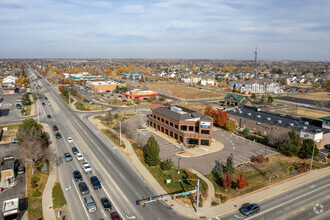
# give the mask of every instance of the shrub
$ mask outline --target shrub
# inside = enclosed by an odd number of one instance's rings
[[[119,118],[119,114],[117,113],[115,113],[114,116],[115,119],[118,119]]]
[[[228,131],[232,131],[236,129],[237,127],[236,122],[232,120],[229,120],[226,124],[225,126]]]
[[[244,179],[244,175],[242,174],[241,173],[237,180],[237,184],[239,188],[245,188],[243,187],[248,186],[248,182]]]
[[[31,188],[36,188],[38,186],[36,181],[32,180],[31,181]]]
[[[35,181],[36,182],[40,181],[40,178],[39,178],[35,176],[33,176],[32,178],[31,176],[31,181]]]
[[[80,110],[84,110],[85,108],[85,107],[81,102],[77,102],[75,103],[76,109]]]
[[[247,128],[246,127],[243,131],[243,134],[245,137],[249,135],[250,134],[250,130]]]
[[[168,160],[162,161],[160,163],[160,168],[164,170],[170,170],[172,168],[173,164],[172,160],[170,159],[166,159]]]
[[[256,159],[258,163],[265,163],[266,161],[266,159],[264,155],[262,154],[260,154],[256,156]]]
[[[37,189],[33,191],[32,196],[35,197],[40,197],[41,195],[40,191]]]

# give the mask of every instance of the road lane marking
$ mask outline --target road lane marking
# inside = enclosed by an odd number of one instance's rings
[[[104,187],[102,187],[110,200],[111,200],[111,202],[119,213],[122,218],[123,216],[122,214],[116,205],[113,201]]]
[[[107,217],[103,209],[101,209],[102,212],[105,217]]]
[[[82,199],[79,192],[73,179],[72,178],[73,185],[74,185],[76,190],[81,202],[83,207],[84,207],[84,210],[89,220],[90,220],[90,218],[87,211]]]
[[[248,219],[254,218],[262,214],[266,213],[275,209],[282,206],[287,204],[298,199],[300,199],[300,198],[308,195],[324,188],[330,186],[330,182],[329,184],[325,185],[314,190],[308,192],[304,194],[294,198],[290,200],[278,205],[271,208],[253,216],[249,218],[245,218]]]

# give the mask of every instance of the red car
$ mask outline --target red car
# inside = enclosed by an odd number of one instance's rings
[[[112,212],[110,215],[112,220],[121,220],[122,219],[117,212]]]
[[[58,131],[58,127],[55,125],[53,125],[53,131]]]

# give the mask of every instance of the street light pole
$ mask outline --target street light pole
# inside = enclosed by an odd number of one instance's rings
[[[119,121],[120,131],[120,146],[121,144],[121,121]]]
[[[199,189],[200,179],[197,179],[198,183],[197,181],[197,199],[196,212],[198,214],[199,198]]]
[[[315,146],[315,140],[314,142],[313,149],[311,162],[310,169],[311,170],[312,170],[312,166],[314,154]]]

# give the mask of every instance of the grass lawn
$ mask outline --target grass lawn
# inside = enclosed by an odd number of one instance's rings
[[[54,186],[52,191],[53,203],[53,207],[54,209],[64,207],[62,206],[66,205],[66,201],[63,194],[61,187],[59,182],[56,182]]]
[[[216,194],[220,194],[224,195],[227,199],[231,199],[254,191],[262,188],[282,181],[290,178],[291,176],[289,170],[291,164],[296,163],[306,163],[307,165],[311,162],[308,159],[304,160],[297,157],[287,157],[280,154],[276,154],[269,156],[269,162],[262,165],[260,164],[254,163],[249,167],[244,167],[237,169],[232,179],[234,184],[232,188],[228,188],[228,191],[220,184],[218,179],[211,173],[204,175],[214,184]],[[237,193],[235,184],[240,174],[243,174],[245,179],[249,184],[248,186],[242,189],[239,189],[239,193]],[[326,165],[316,161],[312,164],[318,168],[322,167],[329,166],[330,162]],[[271,181],[269,178],[271,175]],[[278,175],[278,177],[275,176]]]
[[[121,145],[120,144],[120,139],[114,134],[110,131],[105,129],[101,129],[102,132],[114,143],[118,146],[121,147],[125,148],[126,147],[124,143],[123,141]]]
[[[61,93],[60,92],[60,96],[68,105],[69,103],[69,99]],[[71,103],[73,101],[71,98]]]
[[[22,105],[22,107],[26,107],[26,114],[21,113],[21,116],[29,116],[31,113],[32,105]]]
[[[136,143],[131,142],[135,152],[142,163],[149,171],[163,188],[169,193],[177,193],[192,190],[196,188],[195,184],[190,185],[188,182],[184,181],[179,182],[178,180],[186,179],[188,177],[187,173],[183,170],[180,170],[180,174],[178,174],[178,170],[175,168],[170,169],[172,170],[166,171],[163,170],[158,166],[151,167],[146,164],[143,157],[143,153],[142,149],[138,147]],[[207,185],[204,181],[200,179],[200,191],[203,192],[207,190]],[[169,180],[167,179],[171,179],[171,183],[170,184],[166,184],[166,180]]]
[[[28,166],[26,166],[26,182],[28,201],[28,218],[29,220],[42,219],[43,215],[42,210],[42,194],[45,186],[48,179],[49,171],[45,172],[47,173],[42,173],[38,170],[32,177],[31,168]],[[33,177],[38,180],[36,183],[36,188],[32,188],[31,178]],[[40,192],[40,196],[36,197],[32,196],[34,195],[32,194],[37,195],[36,191]]]
[[[8,131],[11,130],[16,130],[14,131],[18,130],[20,124],[7,124],[9,125],[5,125],[2,127],[7,127]]]
[[[123,121],[124,119],[128,119],[136,115],[137,114],[132,114],[129,113],[125,114],[118,114],[118,118],[114,119],[113,120],[109,126],[107,119],[106,121],[106,117],[105,117],[103,121],[102,120],[101,116],[95,116],[95,119],[99,119],[104,126],[112,128],[116,130],[118,130],[118,127],[117,129],[119,122],[119,121]],[[105,114],[107,117],[108,112],[105,112]],[[113,114],[112,113],[113,119],[115,114]]]
[[[100,105],[90,104],[86,102],[77,102],[76,101],[75,106],[78,110],[88,111],[95,110],[102,110],[102,109],[104,110],[108,107],[103,106],[103,107]]]

